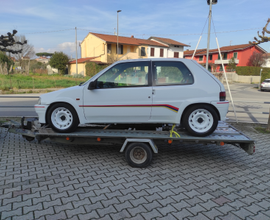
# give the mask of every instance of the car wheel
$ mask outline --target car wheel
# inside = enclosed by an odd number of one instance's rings
[[[125,153],[125,157],[129,165],[133,167],[137,167],[141,168],[146,167],[151,163],[152,159],[152,151],[148,145],[144,143],[132,143],[126,148]]]
[[[49,125],[53,130],[57,132],[64,133],[75,131],[79,123],[78,117],[76,112],[73,107],[67,104],[63,103],[57,103],[52,106],[49,110],[47,114],[47,121]]]
[[[211,106],[205,105],[196,105],[187,109],[183,116],[183,123],[185,128],[191,135],[201,137],[207,136],[213,133],[215,130],[218,124],[218,116],[216,112]]]

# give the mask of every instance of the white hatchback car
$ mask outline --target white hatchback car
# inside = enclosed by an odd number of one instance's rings
[[[265,79],[261,84],[261,91],[269,90],[270,92],[270,79]]]
[[[49,125],[54,131],[63,133],[75,131],[79,124],[87,124],[91,123],[100,124],[112,123],[129,124],[182,124],[191,135],[198,136],[206,136],[212,133],[216,128],[219,120],[224,120],[228,110],[229,102],[225,101],[226,95],[223,84],[214,76],[194,60],[182,59],[140,59],[138,60],[132,60],[118,61],[100,72],[83,84],[41,95],[38,103],[35,107],[40,123]]]

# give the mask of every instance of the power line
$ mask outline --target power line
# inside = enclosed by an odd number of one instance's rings
[[[70,28],[68,29],[57,30],[51,31],[47,31],[39,32],[25,33],[23,34],[37,34],[46,33],[59,32],[70,30],[74,30],[74,28]]]
[[[130,35],[149,36],[188,36],[195,35],[208,34],[206,33],[192,33],[174,34],[149,34],[145,33],[141,34],[137,33],[120,33],[123,35]],[[226,33],[241,32],[245,31],[256,30],[262,29],[264,27],[256,27],[258,28],[241,29],[237,30],[221,31],[212,33],[210,34],[219,33],[219,34]],[[24,33],[27,34],[40,34],[58,32],[62,32],[66,31],[75,30],[74,28],[70,28],[68,29],[57,30],[47,31],[36,32],[28,33]],[[90,29],[77,28],[77,30],[81,30],[91,32],[95,32],[93,33],[99,32],[97,33],[112,34],[112,35],[115,33],[111,32],[99,31],[88,30]]]

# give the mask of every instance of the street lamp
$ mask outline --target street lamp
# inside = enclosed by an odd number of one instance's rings
[[[116,48],[117,59],[118,61],[118,15],[120,11],[121,13],[121,10],[117,10],[117,50]]]
[[[206,64],[206,68],[208,71],[208,67],[209,51],[210,37],[211,23],[212,7],[213,4],[217,4],[217,0],[207,0],[207,4],[210,5],[209,11],[209,15],[208,28],[208,33],[207,48],[207,53]]]

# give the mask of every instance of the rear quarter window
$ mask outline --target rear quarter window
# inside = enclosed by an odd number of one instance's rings
[[[154,84],[157,85],[185,85],[192,84],[194,83],[194,79],[192,74],[185,64],[181,62],[167,61],[157,61],[159,62],[154,62],[153,74],[154,80]]]

